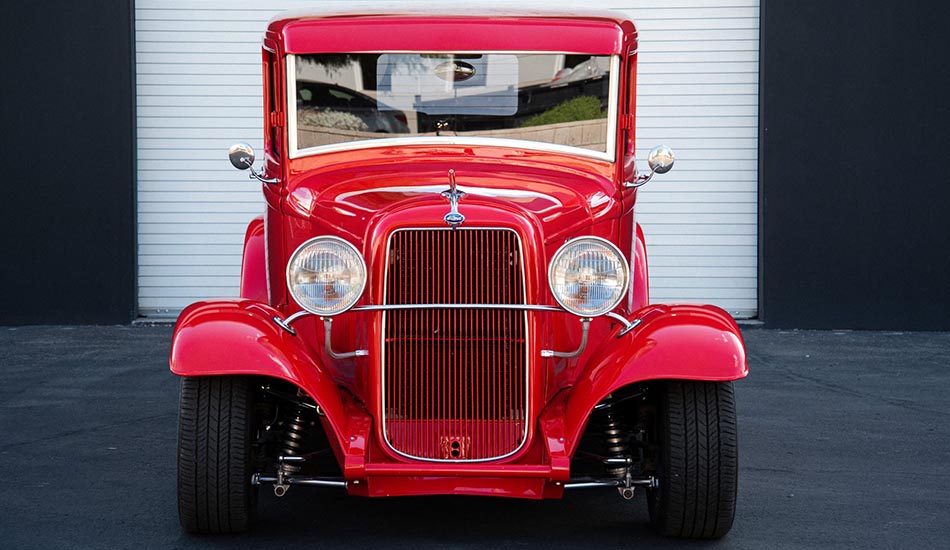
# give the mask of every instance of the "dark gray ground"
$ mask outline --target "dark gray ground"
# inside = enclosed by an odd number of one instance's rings
[[[475,498],[438,497],[373,500],[348,497],[335,490],[293,488],[283,500],[263,494],[258,529],[242,537],[192,537],[181,534],[176,517],[174,465],[178,384],[166,368],[170,326],[0,328],[0,548],[318,547],[581,547],[671,546],[753,548],[950,548],[950,333],[789,332],[748,329],[746,335],[753,374],[737,384],[741,451],[740,497],[735,527],[724,540],[707,544],[658,538],[649,530],[643,495],[626,504],[611,490],[576,492],[561,501],[537,502]]]

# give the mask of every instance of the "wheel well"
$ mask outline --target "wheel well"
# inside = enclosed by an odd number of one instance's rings
[[[640,473],[647,473],[653,469],[653,451],[645,446],[650,432],[655,432],[655,416],[658,388],[667,382],[661,379],[627,385],[613,392],[598,403],[593,410],[581,437],[572,465],[572,474],[598,474],[609,473],[609,469],[605,472],[603,466],[586,459],[591,456],[618,457],[623,453],[633,459]]]
[[[255,389],[255,408],[257,412],[258,424],[257,438],[255,442],[256,458],[255,466],[262,472],[269,473],[276,470],[279,456],[292,454],[303,455],[318,455],[320,459],[307,462],[307,469],[338,475],[340,471],[334,456],[332,444],[324,421],[325,417],[319,405],[303,390],[291,382],[267,376],[252,376]]]

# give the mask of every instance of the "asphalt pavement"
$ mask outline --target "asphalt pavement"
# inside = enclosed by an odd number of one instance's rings
[[[950,333],[833,332],[745,330],[752,375],[736,384],[740,435],[740,484],[735,528],[722,541],[698,542],[663,539],[650,531],[643,494],[626,503],[612,490],[576,491],[560,501],[525,501],[470,497],[356,498],[333,489],[293,488],[283,500],[262,492],[257,529],[240,537],[185,536],[178,527],[175,490],[175,458],[178,380],[167,371],[170,326],[62,327],[0,327],[0,548],[375,548],[481,548],[670,547],[774,549],[787,548],[950,548]]]

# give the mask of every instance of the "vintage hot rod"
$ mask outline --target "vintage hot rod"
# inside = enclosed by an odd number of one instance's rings
[[[259,490],[267,486],[279,497],[296,486],[337,488],[368,497],[443,494],[560,499],[566,490],[610,488],[626,500],[643,491],[656,529],[667,535],[705,538],[722,537],[733,524],[737,482],[736,413],[732,382],[748,374],[743,341],[734,319],[716,306],[650,304],[645,240],[634,214],[638,187],[673,167],[673,151],[659,146],[648,154],[649,172],[638,171],[635,159],[637,32],[632,22],[614,12],[554,13],[509,11],[441,14],[368,10],[360,13],[292,13],[271,20],[263,40],[264,146],[262,168],[254,169],[254,151],[242,143],[230,148],[230,162],[261,182],[266,207],[246,230],[239,298],[197,302],[181,312],[174,332],[169,366],[181,379],[178,460],[178,498],[181,523],[188,532],[236,532],[250,527]]]

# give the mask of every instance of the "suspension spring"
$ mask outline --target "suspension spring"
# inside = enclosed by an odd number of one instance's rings
[[[629,459],[630,455],[626,432],[617,412],[613,408],[613,402],[606,402],[601,409],[602,419],[604,451],[606,458],[613,459]],[[628,472],[628,466],[618,465],[609,465],[605,468],[609,475],[616,477],[624,477]]]
[[[284,436],[281,448],[281,456],[302,456],[304,447],[307,427],[308,423],[305,409],[301,407],[295,407],[285,422]],[[281,473],[285,475],[291,475],[298,472],[300,469],[299,463],[282,462],[280,466]]]

